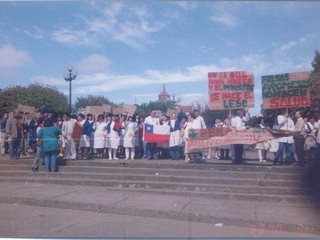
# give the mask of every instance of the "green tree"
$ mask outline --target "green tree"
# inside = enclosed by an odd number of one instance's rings
[[[11,86],[0,91],[0,107],[1,111],[11,111],[15,109],[20,104],[35,107],[40,111],[46,110],[56,112],[65,112],[67,109],[67,97],[63,93],[58,91],[55,86],[44,85],[37,83],[24,87],[19,85],[17,86]]]
[[[144,103],[140,105],[137,105],[137,109],[136,112],[138,112],[145,117],[149,115],[150,111],[155,110],[161,110],[162,113],[166,113],[169,108],[169,105],[165,103],[161,102],[158,102],[152,101],[148,103]]]
[[[78,97],[75,103],[74,107],[76,112],[80,111],[86,107],[87,106],[102,106],[103,104],[107,104],[112,106],[116,106],[116,104],[110,101],[109,100],[109,99],[101,95],[96,96],[92,95],[87,95],[89,96],[82,97]]]

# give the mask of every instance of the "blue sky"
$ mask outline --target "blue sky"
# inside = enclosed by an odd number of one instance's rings
[[[61,91],[68,95],[68,84],[62,77],[70,63],[80,73],[72,84],[73,92],[73,103],[78,96],[95,95],[103,95],[116,103],[141,103],[156,100],[165,82],[167,91],[181,98],[184,105],[195,103],[205,104],[208,100],[207,72],[244,70],[254,72],[255,80],[255,108],[250,110],[252,115],[260,114],[261,94],[261,76],[265,75],[312,70],[311,64],[315,50],[319,50],[320,38],[320,2],[316,1],[247,1],[139,1],[20,1],[14,2],[0,1],[0,89],[13,85],[26,85],[37,82],[56,86]]]

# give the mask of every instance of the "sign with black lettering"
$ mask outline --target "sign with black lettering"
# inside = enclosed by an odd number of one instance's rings
[[[261,77],[262,81],[262,89],[263,109],[287,108],[296,107],[310,107],[310,76],[309,72],[296,72],[294,73],[287,73],[274,75],[264,76]]]
[[[212,110],[238,109],[245,108],[250,108],[254,107],[254,77],[252,72],[244,71],[235,71],[233,72],[209,72],[208,75],[209,101],[209,109]]]

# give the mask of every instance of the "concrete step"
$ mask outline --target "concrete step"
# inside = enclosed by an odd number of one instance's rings
[[[150,167],[144,168],[134,165],[136,164],[126,165],[121,165],[113,166],[115,165],[95,166],[83,166],[80,164],[74,165],[72,164],[67,166],[59,166],[59,172],[75,172],[88,173],[92,172],[97,173],[105,173],[130,174],[157,175],[186,176],[195,176],[222,178],[254,179],[265,180],[267,179],[272,180],[299,181],[303,180],[305,178],[305,174],[302,171],[301,173],[295,172],[289,172],[285,173],[275,172],[269,169],[263,169],[266,171],[259,171],[255,172],[250,169],[249,170],[242,166],[242,171],[231,169],[230,170],[217,168],[209,170],[205,169],[197,169],[155,168]],[[0,172],[11,171],[30,171],[31,165],[22,165],[16,164],[10,165],[0,164]]]
[[[95,171],[87,172],[89,171],[66,171],[67,168],[55,174],[50,174],[42,172],[44,170],[40,168],[40,173],[34,173],[30,171],[16,170],[18,169],[2,171],[1,173],[1,177],[21,178],[25,179],[29,177],[54,178],[83,179],[88,179],[106,181],[114,180],[121,181],[129,181],[162,182],[162,183],[169,182],[173,183],[204,184],[215,184],[231,186],[234,185],[258,187],[266,187],[289,188],[304,188],[305,183],[301,181],[295,180],[290,181],[284,180],[277,180],[261,178],[242,179],[242,178],[223,177],[212,175],[213,176],[175,175],[171,175],[167,173],[145,174],[144,172],[126,173],[106,172],[98,173]]]
[[[59,158],[60,167],[66,166],[77,166],[100,167],[119,167],[136,168],[165,169],[205,170],[218,171],[230,171],[253,172],[263,172],[286,173],[295,173],[300,174],[306,171],[298,167],[288,166],[272,166],[271,163],[272,162],[259,164],[258,162],[247,164],[249,163],[244,163],[240,165],[232,165],[230,161],[222,160],[217,160],[214,162],[201,163],[185,164],[182,159],[178,161],[162,160],[163,159],[155,160],[136,160],[132,161],[118,160],[119,161],[105,159],[99,160],[79,160],[71,161],[69,160],[65,161]],[[5,165],[24,165],[31,166],[33,159],[20,159],[18,160],[0,160],[0,166]]]

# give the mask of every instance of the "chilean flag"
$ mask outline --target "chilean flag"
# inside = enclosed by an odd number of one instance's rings
[[[144,127],[144,140],[145,142],[156,143],[169,143],[170,135],[170,126],[166,125],[157,125],[145,124]]]

